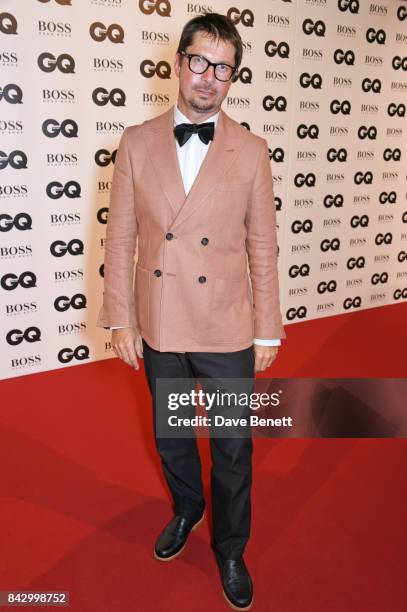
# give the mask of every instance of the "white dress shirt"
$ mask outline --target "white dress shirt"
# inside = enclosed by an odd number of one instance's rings
[[[178,159],[185,191],[188,194],[193,184],[208,150],[211,145],[211,141],[207,144],[203,143],[200,139],[197,133],[194,133],[182,147],[175,138]],[[179,109],[177,104],[174,108],[174,127],[181,123],[192,123]],[[254,343],[262,345],[277,346],[281,344],[281,339],[259,339],[255,338]],[[205,122],[214,121],[216,127],[219,115],[219,111],[204,121]],[[111,327],[113,330],[119,327]]]

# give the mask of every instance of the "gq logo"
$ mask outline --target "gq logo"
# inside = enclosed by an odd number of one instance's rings
[[[299,79],[299,83],[301,87],[306,88],[311,87],[315,89],[322,89],[322,78],[319,73],[309,74],[308,72],[300,73]]]
[[[326,253],[329,249],[330,250],[336,251],[340,249],[340,240],[339,238],[335,238],[330,240],[329,239],[325,239],[321,241],[320,246],[320,250]]]
[[[349,11],[349,12],[354,14],[358,14],[359,10],[359,0],[338,0],[338,9],[342,12],[344,12]]]
[[[72,239],[67,243],[61,240],[54,241],[50,246],[50,251],[53,256],[58,257],[62,257],[68,253],[69,254],[75,256],[84,254],[84,246],[83,242],[79,239]]]
[[[367,214],[360,216],[356,215],[352,216],[350,220],[350,225],[352,228],[361,227],[368,227],[369,223],[369,218]]]
[[[117,149],[115,150],[111,153],[106,149],[100,149],[102,150],[98,150],[95,154],[95,161],[98,166],[105,167],[109,165],[110,163],[114,164],[116,159]]]
[[[27,169],[27,162],[28,162],[26,154],[20,150],[14,150],[8,155],[4,152],[0,150],[0,170],[5,168],[9,165],[12,169]]]
[[[364,92],[368,92],[371,91],[374,93],[380,93],[381,91],[381,81],[378,79],[374,79],[372,80],[368,78],[364,78],[362,82],[361,87]]]
[[[387,111],[389,116],[393,117],[394,116],[405,117],[406,113],[406,105],[401,103],[397,105],[394,103],[390,103],[388,106]]]
[[[341,49],[336,49],[334,53],[333,58],[336,64],[341,64],[345,63],[347,65],[354,65],[355,63],[355,55],[353,51],[351,50],[344,51]]]
[[[279,163],[283,162],[285,158],[284,151],[282,148],[279,147],[273,150],[268,148],[269,152],[269,159],[274,161],[275,163]]]
[[[377,30],[377,31],[373,28],[368,28],[366,31],[366,38],[367,42],[372,43],[376,42],[379,44],[385,44],[386,38],[386,34],[384,30],[382,29]]]
[[[110,92],[103,87],[99,87],[94,90],[92,94],[92,99],[95,104],[99,106],[106,106],[110,102],[114,106],[125,106],[125,94],[123,90],[119,88],[113,88]]]
[[[375,243],[376,245],[387,244],[391,244],[393,236],[391,232],[388,232],[384,234],[382,233],[378,233],[375,237]]]
[[[59,199],[64,195],[70,199],[79,198],[81,197],[81,188],[78,182],[71,180],[73,181],[69,181],[64,185],[57,181],[54,181],[48,184],[46,188],[46,192],[49,198],[54,199],[54,200]]]
[[[300,319],[305,318],[307,314],[307,310],[306,306],[301,306],[296,309],[295,308],[291,308],[287,310],[286,315],[287,320],[293,320],[297,318]]]
[[[396,289],[393,294],[393,298],[396,300],[402,299],[406,299],[407,297],[407,287],[403,289]]]
[[[391,203],[396,203],[397,199],[397,193],[394,191],[390,192],[381,192],[379,195],[379,200],[380,204],[384,204],[387,202]]]
[[[60,72],[66,74],[75,74],[75,62],[72,56],[66,53],[61,54],[56,57],[51,53],[45,52],[38,56],[37,62],[40,69],[45,72],[49,73],[53,72],[57,67]]]
[[[316,175],[313,173],[309,173],[305,175],[303,173],[299,173],[295,175],[294,180],[294,185],[298,187],[302,187],[305,185],[308,187],[312,187],[316,185]]]
[[[289,275],[291,278],[295,278],[300,275],[301,276],[306,277],[304,276],[309,276],[310,272],[310,266],[307,264],[302,264],[301,266],[295,265],[291,266],[289,269]]]
[[[155,12],[160,16],[167,17],[171,17],[171,5],[169,0],[139,0],[139,8],[141,12],[147,15],[150,15]]]
[[[78,137],[78,124],[74,120],[70,119],[63,120],[60,124],[56,119],[48,119],[43,122],[42,127],[42,131],[44,135],[50,138],[55,138],[61,134],[67,138],[74,138]]]
[[[347,153],[346,149],[342,148],[338,149],[338,150],[334,148],[329,148],[327,152],[327,160],[330,162],[336,162],[334,161],[342,162],[346,162],[347,160]]]
[[[80,293],[76,293],[70,298],[66,296],[60,296],[55,299],[54,304],[54,308],[59,312],[64,312],[71,308],[76,309],[74,310],[85,309],[87,306],[87,301],[85,295]]]
[[[17,214],[14,218],[6,213],[0,215],[0,232],[6,232],[10,231],[13,227],[19,230],[23,231],[32,229],[32,219],[30,215],[26,213],[21,213]]]
[[[372,184],[373,180],[373,175],[371,171],[367,171],[363,173],[359,171],[354,174],[354,180],[355,184],[359,184],[363,183],[368,184]]]
[[[407,69],[407,57],[402,58],[399,56],[394,56],[394,57],[392,61],[392,67],[396,70],[402,69],[402,70],[406,71]]]
[[[328,282],[322,281],[318,284],[317,289],[318,293],[322,294],[328,291],[329,292],[335,292],[337,288],[337,284],[335,280],[334,281],[333,279]]]
[[[122,27],[118,24],[114,23],[107,27],[101,22],[95,22],[90,25],[89,31],[91,38],[97,42],[102,42],[107,38],[113,43],[124,43],[124,31]]]
[[[300,124],[297,128],[297,134],[298,138],[303,139],[307,138],[307,137],[311,139],[318,139],[319,137],[319,128],[316,124],[312,124],[309,126],[304,125],[306,124]]]
[[[388,274],[387,272],[383,272],[380,274],[376,273],[372,275],[371,279],[371,283],[374,285],[379,284],[379,283],[384,284],[388,282]]]
[[[254,23],[254,15],[252,11],[248,9],[245,9],[242,11],[232,6],[227,12],[227,17],[231,19],[234,24],[238,24],[240,23],[244,26],[249,27],[253,27]]]
[[[331,206],[338,207],[343,207],[344,199],[343,195],[341,194],[337,194],[334,196],[330,195],[332,194],[327,194],[324,199],[323,201],[324,207],[329,208],[333,207]]]
[[[17,21],[14,15],[10,13],[4,12],[0,14],[0,32],[4,34],[17,34]]]
[[[74,359],[81,361],[89,358],[89,348],[85,345],[80,345],[73,349],[67,348],[61,349],[58,353],[58,360],[62,363],[68,363]]]
[[[345,100],[341,102],[339,100],[335,99],[331,102],[330,106],[330,110],[332,114],[337,114],[341,113],[345,115],[350,115],[351,109],[351,105],[350,101],[346,100]]]
[[[108,207],[103,207],[105,208],[100,208],[97,213],[97,219],[99,223],[103,224],[107,224],[107,217],[109,209]]]
[[[8,84],[4,87],[0,89],[0,101],[4,100],[5,101],[10,104],[21,104],[23,95],[21,88],[17,85],[13,83],[14,84]]]
[[[289,46],[287,42],[281,42],[277,44],[274,40],[270,40],[265,43],[265,52],[268,57],[273,57],[277,56],[283,59],[289,58]]]
[[[286,111],[287,107],[287,99],[283,96],[274,97],[270,95],[268,95],[263,98],[263,106],[264,110],[268,111],[275,110],[281,112]]]
[[[151,78],[155,75],[162,79],[171,79],[171,68],[167,61],[160,61],[156,64],[151,60],[148,59],[143,61],[140,65],[140,71],[142,75],[147,78]]]
[[[17,329],[10,330],[6,335],[6,339],[7,343],[13,346],[16,346],[20,344],[24,341],[31,343],[37,342],[41,340],[41,333],[39,327],[29,327],[24,331]]]
[[[357,269],[362,269],[365,267],[365,263],[366,263],[365,257],[361,256],[360,255],[357,259],[353,257],[349,258],[347,262],[347,268],[350,269],[359,268]]]
[[[343,309],[348,310],[352,308],[358,308],[362,305],[362,300],[360,296],[356,296],[353,298],[346,298],[343,303]]]
[[[252,72],[250,68],[246,67],[242,67],[239,71],[237,77],[232,81],[235,82],[239,79],[241,83],[246,84],[251,84],[252,82]]]
[[[294,220],[291,226],[292,233],[297,234],[301,232],[302,231],[306,233],[308,233],[312,232],[313,224],[311,220],[307,219],[303,221],[298,220]]]
[[[401,150],[398,148],[394,149],[386,148],[383,153],[383,159],[386,161],[400,161],[401,159]]]
[[[308,18],[303,21],[302,25],[302,29],[305,35],[309,35],[314,34],[320,37],[324,37],[326,32],[326,27],[324,22],[320,20],[314,21]]]
[[[30,288],[36,287],[36,276],[33,272],[29,271],[25,271],[18,276],[12,273],[5,274],[0,280],[0,286],[5,290],[10,291],[15,289],[19,286],[25,289]]]
[[[367,138],[371,140],[376,140],[377,136],[377,130],[376,126],[370,126],[369,128],[363,125],[359,127],[358,132],[358,137],[362,140]]]

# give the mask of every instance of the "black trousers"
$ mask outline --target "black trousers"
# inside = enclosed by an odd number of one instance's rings
[[[156,385],[156,378],[174,378],[191,379],[191,388],[195,388],[196,379],[229,378],[249,379],[249,384],[254,384],[254,353],[253,346],[234,352],[223,353],[209,352],[189,352],[183,353],[155,351],[143,338],[143,354],[146,377],[153,401],[154,427],[156,447],[161,458],[162,469],[172,497],[174,513],[185,516],[195,522],[201,515],[205,507],[205,503],[201,474],[201,464],[195,434],[184,438],[165,438],[157,436],[156,421],[157,408]],[[211,475],[213,534],[211,545],[216,555],[223,559],[238,559],[242,556],[250,534],[251,509],[252,461],[253,441],[246,428],[245,437],[218,437],[210,434],[210,445],[212,462]]]

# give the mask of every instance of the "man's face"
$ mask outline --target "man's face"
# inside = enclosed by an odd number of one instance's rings
[[[231,81],[223,82],[217,79],[214,74],[214,67],[210,66],[203,74],[195,74],[189,68],[189,62],[188,58],[177,53],[174,66],[175,72],[179,79],[179,94],[186,109],[199,114],[217,113],[230,88]],[[197,31],[194,35],[192,43],[186,48],[185,52],[202,55],[211,62],[224,63],[235,66],[235,49],[232,43],[214,39],[205,32]]]

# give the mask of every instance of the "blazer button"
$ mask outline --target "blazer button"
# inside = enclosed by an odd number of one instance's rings
[[[209,239],[207,237],[203,237],[201,241],[202,246],[203,245],[207,245],[209,241]]]
[[[200,276],[198,280],[199,280],[200,283],[205,283],[206,281],[206,277],[204,276]]]
[[[168,232],[166,235],[166,239],[169,240],[173,239],[174,236],[173,235],[171,232]]]
[[[154,272],[154,274],[156,277],[160,277],[162,273],[161,272],[159,269],[156,269]]]

